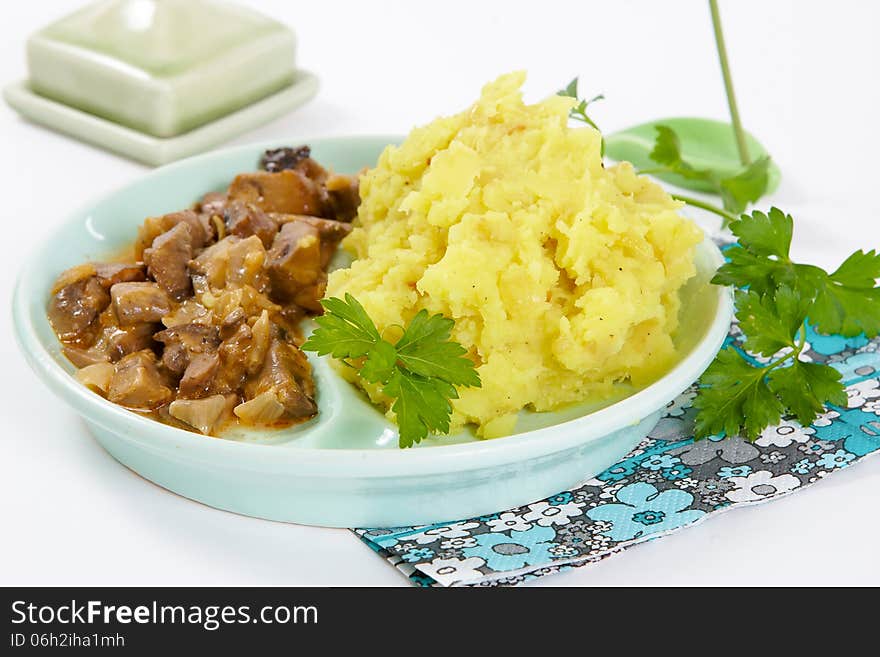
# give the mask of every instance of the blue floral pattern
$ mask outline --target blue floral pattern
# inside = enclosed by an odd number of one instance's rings
[[[612,540],[620,542],[642,537],[648,531],[654,533],[674,529],[695,521],[705,514],[705,510],[689,509],[694,501],[694,495],[678,489],[671,489],[661,492],[653,485],[641,482],[635,482],[622,488],[616,495],[617,502],[598,506],[588,511],[586,515],[593,520],[605,520],[612,524],[607,534]]]
[[[808,428],[789,418],[765,430],[755,442],[717,436],[695,443],[692,437],[694,386],[667,406],[667,414],[643,442],[624,459],[579,486],[531,504],[474,519],[429,526],[354,530],[364,541],[419,586],[482,585],[517,585],[542,576],[594,563],[629,547],[694,524],[718,512],[744,504],[760,503],[796,491],[860,460],[870,454],[880,452],[880,338],[825,336],[810,328],[807,334],[810,349],[805,352],[812,362],[827,363],[840,371],[847,387],[847,406],[829,408]],[[742,350],[741,335],[734,323],[727,342]]]
[[[738,466],[728,466],[720,468],[717,473],[717,476],[721,478],[730,478],[746,476],[753,470],[749,465],[740,465]]]
[[[476,545],[463,550],[464,557],[479,557],[485,559],[487,566],[493,570],[503,572],[516,570],[526,566],[542,565],[553,560],[551,551],[556,534],[555,530],[537,525],[525,531],[511,531],[509,536],[501,533],[480,534],[476,539]]]

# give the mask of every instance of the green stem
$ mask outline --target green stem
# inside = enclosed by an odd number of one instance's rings
[[[677,194],[671,194],[672,198],[676,200],[681,201],[687,204],[713,213],[723,218],[725,226],[726,224],[739,218],[736,215],[716,206],[696,198]]]
[[[596,130],[601,132],[598,127],[597,124],[584,113],[577,113],[572,116],[575,120],[579,120],[591,126]]]
[[[655,167],[653,168],[641,169],[637,170],[637,175],[655,175],[659,173],[675,173],[672,169],[668,167]]]
[[[601,138],[600,147],[600,157],[604,159],[605,149],[605,145],[604,136],[596,123],[584,112],[573,112],[570,114],[570,118],[581,121],[584,123],[589,125],[600,133]]]
[[[802,324],[798,332],[798,336],[796,344],[791,345],[793,350],[791,353],[783,355],[778,359],[767,365],[763,368],[764,376],[784,363],[790,360],[797,361],[804,348],[806,345],[806,324]]]
[[[721,68],[736,142],[741,162],[745,167],[751,163],[746,139],[740,118],[734,91],[720,17],[717,0],[709,0],[709,4],[719,60]]]
[[[800,355],[806,345],[806,321],[801,326],[798,333],[798,343],[796,346],[796,356]]]

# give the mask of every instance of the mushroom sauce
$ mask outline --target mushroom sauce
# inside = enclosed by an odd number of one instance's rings
[[[81,264],[62,273],[53,287],[47,315],[68,359],[78,368],[77,379],[111,401],[170,424],[214,436],[232,423],[278,426],[306,420],[318,413],[310,365],[301,350],[300,320],[321,312],[329,261],[342,238],[349,234],[359,201],[356,177],[331,173],[311,158],[308,146],[267,151],[261,161],[261,171],[238,175],[224,193],[210,192],[190,209],[147,219],[139,229],[131,257],[122,262]]]

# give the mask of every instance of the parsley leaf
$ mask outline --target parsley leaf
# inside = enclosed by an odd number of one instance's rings
[[[578,104],[571,109],[569,114],[570,118],[586,123],[595,129],[599,130],[597,124],[587,115],[586,111],[589,105],[597,101],[605,99],[603,95],[599,94],[588,100],[584,99],[579,99],[578,90],[578,78],[576,77],[568,83],[565,88],[557,92],[557,95],[572,98],[579,100]]]
[[[725,209],[735,214],[743,212],[749,204],[756,202],[766,193],[769,183],[769,175],[770,157],[764,156],[754,161],[741,172],[735,176],[722,179],[718,182],[720,195]]]
[[[396,365],[397,355],[397,351],[394,346],[384,340],[380,340],[367,352],[366,357],[360,371],[360,376],[367,381],[372,383],[387,382],[393,374]]]
[[[443,382],[416,374],[404,369],[396,369],[383,389],[384,394],[396,399],[391,408],[396,416],[399,427],[399,444],[401,448],[409,447],[425,438],[430,433],[448,433],[451,411],[449,400],[449,386]]]
[[[790,366],[772,370],[768,375],[769,387],[773,392],[799,421],[804,426],[811,424],[819,413],[823,412],[825,403],[828,402],[846,407],[847,397],[841,381],[841,374],[834,368],[824,364],[808,363],[795,360]]]
[[[793,229],[793,218],[774,207],[766,214],[757,210],[729,224],[730,231],[739,238],[739,244],[724,252],[729,261],[721,266],[711,281],[716,284],[746,287],[762,295],[773,292],[782,284],[796,290],[804,297],[813,298],[825,271],[812,265],[794,263],[790,258],[789,253]]]
[[[725,251],[728,261],[718,269],[712,283],[741,287],[736,293],[737,316],[743,336],[742,347],[752,353],[771,358],[763,367],[751,365],[732,345],[720,353],[701,378],[695,405],[697,409],[696,434],[698,438],[721,432],[731,435],[741,432],[753,440],[766,425],[777,423],[783,413],[791,414],[804,425],[812,423],[827,403],[845,405],[846,397],[839,372],[831,366],[800,361],[799,356],[806,347],[805,324],[810,321],[820,332],[841,334],[848,338],[862,333],[871,338],[880,333],[880,291],[875,282],[880,275],[880,254],[874,251],[852,253],[831,275],[819,267],[791,261],[790,250],[794,222],[792,217],[773,207],[767,214],[756,211],[731,223],[730,228],[739,239],[739,244]]]
[[[752,290],[747,291],[741,290],[736,291],[736,307],[741,329],[746,337],[744,346],[748,351],[765,356],[771,356],[785,348],[797,349],[793,336],[799,331],[807,313],[801,298],[793,289],[782,285],[774,296],[763,296]]]
[[[775,207],[770,210],[769,214],[757,211],[753,212],[749,218],[744,217],[730,225],[730,229],[749,250],[759,255],[774,256],[778,258],[788,259],[793,231],[793,218]]]
[[[819,286],[811,317],[821,331],[828,333],[840,333],[846,336],[857,335],[863,333],[870,338],[877,335],[880,330],[880,290],[876,286],[876,278],[880,277],[880,255],[873,250],[866,253],[860,250],[853,253],[832,274],[818,277]]]
[[[711,281],[716,284],[746,287],[760,295],[774,295],[781,286],[788,287],[799,295],[803,304],[809,306],[809,318],[822,333],[838,333],[850,337],[863,333],[870,338],[880,333],[880,289],[876,285],[876,280],[880,275],[880,253],[873,251],[855,251],[831,274],[816,266],[792,262],[789,254],[793,229],[793,219],[777,208],[773,208],[766,214],[756,211],[731,223],[729,228],[739,239],[739,244],[725,251],[728,261],[721,266]]]
[[[877,278],[880,278],[880,254],[874,250],[866,252],[859,250],[850,255],[830,276],[836,283],[850,287],[862,289],[873,288]]]
[[[578,79],[576,76],[565,88],[557,92],[557,95],[576,99],[579,102],[569,110],[569,118],[585,123],[601,133],[599,127],[587,113],[587,109],[589,105],[597,101],[605,99],[603,95],[599,94],[590,99],[579,99],[578,92]],[[600,157],[604,157],[605,153],[605,140],[603,135],[600,142]]]
[[[724,252],[728,261],[717,270],[711,282],[718,285],[728,285],[738,287],[748,288],[762,295],[771,291],[779,285],[787,282],[790,286],[795,286],[796,278],[793,274],[793,270],[787,262],[774,259],[757,253],[740,245],[729,248]]]
[[[352,295],[346,293],[344,301],[337,298],[326,299],[321,302],[326,314],[315,320],[319,327],[302,346],[303,350],[317,352],[319,356],[329,354],[335,358],[356,358],[366,355],[380,339],[378,331],[362,306]]]
[[[764,156],[754,161],[734,176],[720,177],[711,169],[698,169],[692,166],[682,158],[680,138],[670,126],[658,125],[654,128],[657,133],[654,145],[649,157],[666,171],[690,180],[697,180],[705,183],[722,199],[724,210],[730,213],[738,214],[744,211],[747,206],[761,198],[767,191],[769,184],[770,157]]]
[[[317,327],[301,348],[306,351],[314,351],[321,355],[329,354],[355,368],[365,381],[382,385],[382,392],[394,400],[391,408],[399,422],[399,447],[410,447],[433,433],[448,433],[452,409],[449,400],[458,398],[457,386],[481,386],[480,379],[472,361],[466,358],[466,350],[459,344],[449,339],[454,322],[438,314],[431,316],[423,309],[413,318],[396,344],[384,340],[373,322],[359,302],[349,293],[344,299],[330,298],[321,301],[326,313],[315,320]]]
[[[480,387],[480,380],[471,360],[465,358],[466,350],[458,343],[449,341],[450,332],[455,322],[438,314],[430,317],[426,310],[421,310],[411,321],[400,339],[395,346],[398,358],[408,370],[426,377],[435,377],[452,384]]]
[[[649,156],[653,161],[686,178],[697,180],[713,181],[713,172],[694,169],[682,159],[680,139],[673,129],[664,125],[659,125],[655,127],[657,134],[654,146]]]
[[[693,405],[698,409],[695,426],[697,438],[717,434],[736,435],[742,432],[750,439],[756,438],[765,427],[778,422],[785,408],[766,383],[766,368],[754,367],[744,360],[733,346],[728,346],[718,354],[701,379],[703,385]]]

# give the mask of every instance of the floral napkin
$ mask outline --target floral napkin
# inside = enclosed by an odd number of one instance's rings
[[[693,440],[693,387],[669,404],[665,415],[639,446],[621,461],[582,484],[541,501],[486,516],[442,524],[390,529],[355,529],[358,536],[418,586],[515,585],[537,577],[594,563],[636,544],[694,525],[717,513],[741,506],[765,502],[805,487],[880,450],[880,340],[821,335],[810,329],[807,335],[809,346],[799,358],[828,364],[839,370],[847,387],[848,407],[830,407],[808,428],[789,418],[763,432],[754,444],[740,438]],[[741,334],[735,323],[726,342],[741,349]],[[762,359],[746,354],[755,364]]]

